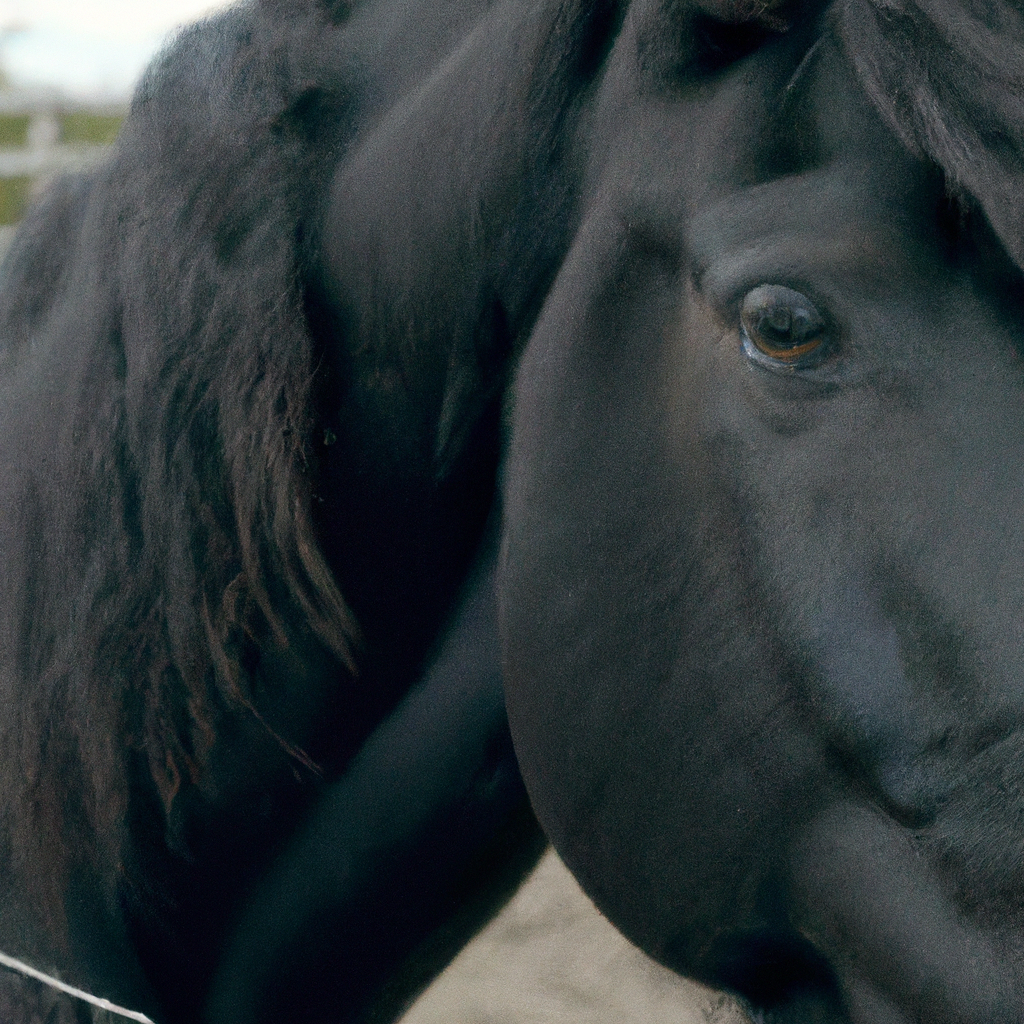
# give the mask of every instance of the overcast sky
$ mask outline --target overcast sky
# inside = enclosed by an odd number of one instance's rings
[[[0,0],[0,66],[14,85],[49,85],[81,98],[124,99],[153,52],[175,27],[225,5],[224,0]]]

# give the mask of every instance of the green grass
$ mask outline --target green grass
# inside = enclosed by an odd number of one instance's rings
[[[0,225],[11,225],[17,223],[23,216],[28,203],[32,184],[32,178],[27,176],[0,179]]]
[[[0,148],[12,148],[23,147],[26,143],[30,116],[26,114],[1,114],[0,119]]]
[[[124,117],[117,114],[100,114],[83,111],[64,113],[60,119],[62,143],[81,143],[108,144],[113,143]]]

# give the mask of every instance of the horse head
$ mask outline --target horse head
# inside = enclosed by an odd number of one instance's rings
[[[1000,63],[1004,42],[972,9],[929,2],[895,11],[858,0],[814,12],[645,3],[631,6],[590,105],[577,159],[582,168],[579,225],[518,366],[505,484],[506,518],[500,593],[508,707],[522,769],[542,826],[602,911],[640,946],[679,971],[740,993],[771,1020],[986,1022],[1018,1020],[1024,994],[1024,816],[1022,702],[1024,376],[1019,259],[1007,95],[1019,95],[1020,58]]]

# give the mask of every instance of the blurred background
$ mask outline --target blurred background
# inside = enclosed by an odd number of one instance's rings
[[[86,166],[102,158],[103,150],[113,140],[128,105],[133,87],[149,60],[178,27],[226,5],[223,0],[45,0],[0,0],[0,250],[30,199],[56,172]]]

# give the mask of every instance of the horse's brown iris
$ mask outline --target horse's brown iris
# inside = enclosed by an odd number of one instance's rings
[[[777,285],[760,285],[749,292],[744,299],[740,316],[744,347],[746,354],[761,363],[769,363],[791,368],[807,363],[819,354],[826,337],[825,322],[811,301],[804,295],[792,289]]]

